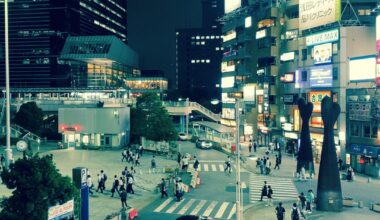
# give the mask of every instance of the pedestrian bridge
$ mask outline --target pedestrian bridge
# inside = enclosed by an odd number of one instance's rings
[[[183,116],[187,116],[192,112],[194,111],[199,113],[203,115],[213,121],[218,122],[220,121],[220,115],[214,113],[208,109],[196,102],[186,101],[178,102],[174,102],[168,101],[170,102],[163,102],[164,107],[165,107],[170,115]]]

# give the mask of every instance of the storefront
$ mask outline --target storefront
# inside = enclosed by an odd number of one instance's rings
[[[350,147],[350,163],[352,167],[356,172],[365,174],[374,177],[379,178],[380,176],[380,164],[379,160],[380,154],[380,147],[376,146],[365,145],[359,144],[351,144]]]
[[[318,133],[312,133],[314,132],[310,133],[311,137],[313,153],[313,156],[315,160],[315,163],[319,163],[321,158],[322,149],[323,143],[323,136],[325,135]],[[339,138],[338,136],[334,135],[334,141],[337,155],[340,155],[340,151]]]
[[[299,136],[298,133],[294,132],[284,131],[285,145],[285,152],[289,153],[293,153],[295,152],[298,141]]]

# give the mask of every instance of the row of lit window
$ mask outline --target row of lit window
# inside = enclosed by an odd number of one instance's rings
[[[98,0],[93,0],[93,1],[101,6],[111,12],[117,16],[121,18],[123,18],[121,15],[110,8],[106,6]]]
[[[35,64],[50,64],[50,59],[48,58],[39,58],[35,59]],[[32,63],[31,59],[23,59],[22,62],[23,63],[21,64],[28,65]]]
[[[192,41],[191,44],[192,45],[204,45],[207,43],[205,41],[201,41],[197,42]]]
[[[217,36],[211,35],[213,36],[192,36],[191,39],[198,39],[196,40],[203,39],[218,39],[223,38],[221,36]]]
[[[119,32],[114,29],[109,27],[102,23],[96,20],[94,20],[94,24],[95,24],[108,30],[116,34],[118,34],[123,37],[125,38],[126,36],[123,34]]]
[[[81,6],[98,15],[106,19],[107,20],[112,22],[122,28],[124,28],[126,27],[122,25],[118,22],[107,16],[95,9],[94,9],[86,4],[82,2],[80,2],[80,6]]]
[[[125,8],[122,7],[118,4],[112,0],[109,0],[109,2],[110,2],[120,9],[124,12],[126,12]]]
[[[200,60],[191,60],[191,63],[208,63],[212,62],[208,59],[204,59]]]

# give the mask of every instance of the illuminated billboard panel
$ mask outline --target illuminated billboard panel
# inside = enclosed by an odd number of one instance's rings
[[[311,102],[312,103],[314,107],[313,108],[313,112],[321,112],[321,107],[322,99],[326,96],[331,97],[331,91],[310,91],[309,94],[309,102]]]
[[[332,65],[322,65],[324,66],[319,66],[311,67],[310,70],[310,87],[314,88],[319,87],[332,87],[333,83],[333,69]]]
[[[241,0],[226,0],[224,1],[225,5],[225,14],[226,14],[233,11],[234,10],[241,7]]]
[[[349,60],[349,81],[357,81],[355,82],[362,81],[373,81],[376,77],[376,56],[372,55],[370,56],[366,56],[351,58]]]
[[[324,64],[331,63],[332,61],[332,43],[325,43],[327,44],[323,44],[314,46],[313,51],[313,56],[314,64]]]
[[[322,1],[316,0],[299,0],[299,29],[302,30],[308,29],[324,25],[335,22],[340,20],[341,14],[341,0],[326,0]]]
[[[235,79],[232,75],[231,77],[222,77],[221,86],[223,88],[230,88],[234,87]]]

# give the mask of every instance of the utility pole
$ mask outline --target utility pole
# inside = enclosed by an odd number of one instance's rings
[[[5,68],[6,74],[5,72],[6,78],[6,134],[6,151],[6,168],[9,168],[10,161],[12,160],[12,154],[10,138],[10,132],[11,134],[10,125],[10,96],[9,75],[9,45],[8,20],[8,0],[4,0],[4,11],[5,25],[4,23],[5,29]]]
[[[240,100],[236,99],[235,109],[236,127],[236,150],[237,154],[236,165],[236,220],[243,220],[243,218],[241,210],[241,186],[240,167]]]

